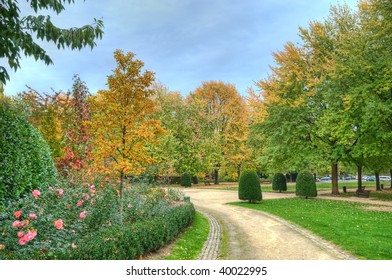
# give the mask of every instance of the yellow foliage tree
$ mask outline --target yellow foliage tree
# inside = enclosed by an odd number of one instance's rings
[[[101,90],[90,99],[92,116],[89,126],[93,141],[93,149],[92,154],[97,170],[120,178],[120,199],[122,195],[125,175],[137,175],[143,172],[146,166],[154,161],[147,147],[158,140],[158,136],[164,133],[159,121],[152,118],[152,114],[156,111],[156,106],[151,97],[154,93],[151,87],[154,77],[154,73],[146,70],[142,74],[142,69],[144,65],[142,61],[135,59],[135,54],[131,53],[124,54],[120,49],[114,52],[117,66],[112,75],[108,76],[108,90]]]

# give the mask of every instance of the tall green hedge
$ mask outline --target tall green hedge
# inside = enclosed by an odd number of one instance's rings
[[[243,172],[242,170],[239,180],[239,199],[244,200],[248,200],[250,204],[251,203],[253,202],[262,200],[262,194],[261,189],[260,180],[256,172],[257,171],[249,170],[244,170]]]
[[[283,173],[278,173],[274,175],[272,183],[272,189],[280,192],[283,191],[287,191],[287,183],[286,178]]]
[[[183,230],[192,223],[195,214],[195,210],[192,204],[188,203],[179,206],[173,207],[164,215],[155,217],[145,220],[120,226],[114,226],[108,227],[93,233],[89,236],[84,238],[78,242],[78,246],[70,257],[72,259],[97,260],[124,260],[135,259],[149,252],[157,250],[175,238]]]
[[[310,197],[316,197],[317,195],[317,190],[315,181],[313,175],[309,172],[305,172],[298,174],[298,176],[296,182],[296,195],[299,196],[307,198]]]
[[[56,171],[49,147],[38,130],[31,125],[10,102],[4,99],[0,101],[0,207],[8,198],[17,198],[22,194],[37,189],[42,189],[52,183],[56,176]]]

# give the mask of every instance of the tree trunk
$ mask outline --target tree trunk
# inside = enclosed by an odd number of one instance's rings
[[[214,170],[214,183],[215,185],[219,184],[219,177],[218,179],[219,173],[219,169],[217,168],[215,169]]]
[[[122,170],[120,173],[120,187],[119,191],[120,207],[120,223],[122,226],[123,222],[123,211],[124,213],[123,206],[123,193],[124,177],[124,173]]]
[[[377,191],[381,191],[380,180],[379,176],[379,172],[377,172],[375,173],[376,181],[376,189]]]
[[[362,192],[363,191],[362,184],[362,167],[361,165],[357,165],[357,173],[358,179],[357,177],[358,186],[357,190],[358,192]]]
[[[392,188],[392,169],[390,169],[390,175],[391,179],[390,184],[390,188]]]
[[[333,164],[332,165],[332,193],[333,195],[337,195],[339,194],[338,183],[338,165],[339,164],[335,163]]]

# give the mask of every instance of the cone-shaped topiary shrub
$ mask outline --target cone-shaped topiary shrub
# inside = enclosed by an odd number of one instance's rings
[[[315,181],[311,173],[309,172],[305,172],[298,174],[298,176],[296,182],[296,195],[299,196],[307,198],[310,197],[316,197],[317,195],[317,190]]]
[[[3,202],[9,199],[17,198],[23,194],[31,191],[34,189],[42,189],[49,186],[56,177],[56,171],[49,147],[38,130],[31,125],[22,115],[15,106],[10,103],[10,101],[4,99],[0,101],[0,209]]]
[[[181,186],[187,187],[191,187],[192,183],[192,178],[190,174],[188,173],[184,173],[181,175],[181,179],[180,182]]]
[[[273,190],[281,192],[282,191],[287,191],[287,185],[286,178],[282,173],[278,173],[274,175],[272,183],[272,188]]]
[[[242,170],[239,180],[239,199],[244,200],[248,200],[250,204],[251,203],[253,202],[262,200],[262,195],[260,183],[260,180],[256,172],[257,171],[249,170],[244,170],[243,172]]]

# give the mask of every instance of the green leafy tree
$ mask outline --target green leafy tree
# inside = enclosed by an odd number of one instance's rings
[[[73,49],[80,49],[86,46],[90,46],[92,48],[96,45],[95,41],[102,38],[103,32],[103,21],[95,19],[93,25],[88,25],[78,28],[71,28],[65,29],[55,26],[51,20],[50,16],[38,15],[29,15],[21,18],[19,1],[0,0],[0,58],[6,58],[10,67],[15,71],[20,67],[20,61],[21,55],[32,56],[37,60],[43,61],[48,65],[53,63],[51,59],[46,52],[36,41],[33,37],[35,37],[39,40],[44,40],[54,43],[58,49],[67,47]],[[26,1],[36,14],[42,10],[52,10],[58,14],[65,10],[65,4],[72,4],[75,0],[52,0],[48,1],[32,0]],[[0,82],[6,83],[9,79],[9,75],[4,66],[0,66]]]
[[[249,202],[250,203],[262,200],[262,194],[261,189],[260,180],[255,170],[243,170],[241,173],[239,180],[239,199],[242,200],[248,200]]]

